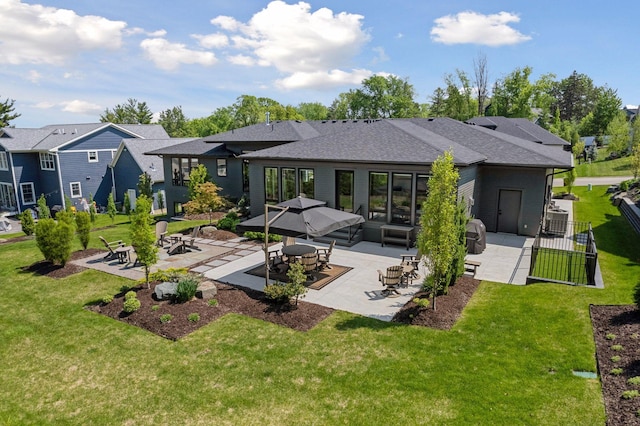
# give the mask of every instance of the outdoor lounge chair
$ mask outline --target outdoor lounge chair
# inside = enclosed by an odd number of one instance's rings
[[[315,280],[315,276],[313,274],[314,271],[317,271],[318,267],[318,254],[314,252],[315,253],[307,253],[302,255],[300,262],[304,268],[304,272],[307,277],[307,280],[311,281]]]
[[[420,275],[418,273],[419,268],[422,257],[422,252],[418,249],[417,255],[401,255],[401,265],[411,265],[413,268],[413,270],[407,274],[411,280],[420,278]]]
[[[194,226],[193,230],[191,235],[183,239],[184,244],[190,249],[195,249],[200,250],[194,243],[200,232],[200,226]]]
[[[119,247],[123,247],[124,245],[123,241],[119,240],[111,242],[107,242],[107,241],[104,237],[100,236],[99,237],[99,238],[103,243],[108,250],[109,251],[107,254],[104,258],[104,260],[108,260],[117,259],[119,255],[113,250],[118,248]]]
[[[163,247],[163,242],[168,241],[166,237],[167,233],[168,222],[166,221],[158,221],[155,226],[155,229],[156,243],[158,246]]]
[[[167,253],[167,254],[171,255],[178,254],[182,254],[186,252],[186,249],[185,242],[181,240],[176,242],[175,242],[168,248]]]
[[[318,258],[318,269],[332,269],[329,263],[331,254],[336,242],[334,239],[330,244],[328,248],[317,248]]]
[[[389,297],[396,297],[400,294],[397,288],[401,283],[404,270],[403,265],[395,265],[387,268],[385,273],[378,269],[379,281],[386,287],[382,292],[383,295]]]

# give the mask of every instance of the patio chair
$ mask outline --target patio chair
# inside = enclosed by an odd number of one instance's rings
[[[395,265],[387,268],[385,273],[378,269],[379,280],[385,288],[382,292],[383,295],[389,297],[396,297],[400,295],[400,294],[397,288],[401,283],[404,270],[403,265]]]
[[[318,269],[322,270],[323,269],[332,269],[329,263],[331,254],[336,242],[334,239],[330,244],[328,248],[317,248],[318,258]]]
[[[181,254],[185,253],[186,249],[185,243],[181,240],[174,243],[168,248],[167,253],[168,255]]]
[[[200,226],[195,226],[192,231],[191,235],[182,239],[186,247],[187,245],[189,249],[193,249],[200,250],[196,245],[195,247],[195,240],[198,236],[200,233]]]
[[[307,280],[313,281],[317,278],[313,274],[313,272],[318,270],[318,253],[306,253],[301,256],[300,262],[303,266],[305,275],[307,276]]]
[[[279,249],[268,249],[268,261],[267,265],[270,271],[281,272],[282,268],[286,266],[286,264],[283,260]]]
[[[408,273],[408,277],[412,280],[421,278],[418,272],[422,257],[423,256],[419,248],[416,255],[401,255],[401,265],[411,265],[414,269]]]
[[[282,241],[283,245],[283,247],[291,246],[296,244],[295,238],[293,237],[285,236]],[[288,263],[293,259],[289,259],[289,256],[282,254],[281,255],[282,259],[284,263]]]
[[[164,221],[159,221],[157,222],[155,227],[156,243],[158,246],[163,247],[163,243],[168,240],[166,238],[167,232],[168,222],[163,220]]]
[[[113,250],[119,247],[123,247],[124,245],[123,241],[121,240],[114,241],[112,242],[108,242],[104,237],[100,236],[99,237],[99,238],[103,243],[108,250],[108,252],[106,256],[105,256],[103,260],[107,260],[118,259],[118,254]]]

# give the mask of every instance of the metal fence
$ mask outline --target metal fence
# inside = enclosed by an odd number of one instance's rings
[[[597,250],[592,228],[590,223],[547,220],[540,226],[532,248],[531,260],[528,281],[545,281],[576,285],[595,285],[595,277],[597,258]]]

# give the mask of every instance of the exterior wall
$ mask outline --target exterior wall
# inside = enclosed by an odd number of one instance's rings
[[[15,175],[16,182],[17,202],[19,211],[23,211],[28,208],[34,210],[37,204],[25,204],[23,203],[19,184],[31,182],[34,186],[34,192],[36,200],[41,194],[45,193],[41,184],[40,183],[40,170],[39,157],[37,153],[15,153],[12,155],[13,161],[13,168]],[[57,182],[57,177],[54,181]]]
[[[548,170],[542,169],[484,166],[480,166],[481,185],[479,198],[475,201],[478,205],[477,216],[486,226],[488,232],[497,232],[498,204],[499,190],[518,190],[522,192],[520,212],[518,219],[518,234],[532,236],[536,234],[544,207],[546,186],[545,176]]]
[[[476,201],[478,194],[476,179],[478,171],[477,165],[457,169],[459,172],[458,195],[459,199],[464,201],[467,207],[467,212],[473,216],[476,209]]]
[[[124,195],[129,189],[133,189],[137,191],[137,185],[142,171],[128,150],[123,150],[120,155],[113,169],[114,183],[115,188],[114,201],[122,203],[124,200]],[[111,170],[107,171],[111,174]]]

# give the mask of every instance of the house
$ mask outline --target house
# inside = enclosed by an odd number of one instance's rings
[[[137,186],[141,175],[145,172],[149,174],[152,182],[153,204],[153,209],[160,209],[159,196],[162,200],[162,208],[166,207],[165,182],[165,176],[162,161],[156,157],[144,155],[147,151],[169,147],[191,141],[197,138],[151,139],[133,139],[127,138],[122,140],[109,167],[111,171],[114,197],[115,203],[122,203],[124,199],[124,193],[128,193],[131,208],[135,208],[135,203],[138,193]]]
[[[277,203],[299,193],[325,201],[332,207],[361,214],[365,217],[364,240],[380,241],[382,225],[392,224],[408,227],[418,227],[432,162],[446,150],[452,150],[455,164],[460,174],[458,187],[459,197],[466,202],[470,214],[484,222],[488,231],[535,235],[550,197],[554,171],[573,168],[572,154],[555,146],[537,143],[480,126],[466,124],[447,118],[429,119],[398,119],[362,120],[338,131],[320,131],[318,136],[244,154],[239,157],[249,162],[251,215],[262,213],[264,203]],[[308,123],[311,127],[341,125],[331,121]]]
[[[477,117],[467,120],[467,123],[480,126],[516,137],[534,142],[544,145],[552,146],[556,146],[566,150],[571,150],[571,143],[546,130],[530,120],[523,118],[510,118],[499,116],[486,116],[482,117]]]
[[[51,125],[40,128],[0,128],[0,208],[13,212],[20,212],[28,208],[34,209],[37,200],[43,193],[48,206],[65,206],[65,195],[79,209],[83,200],[88,200],[92,196],[98,205],[106,205],[108,195],[112,189],[113,183],[109,167],[120,144],[123,139],[170,139],[161,125],[131,125],[107,123],[89,123],[91,124]]]

